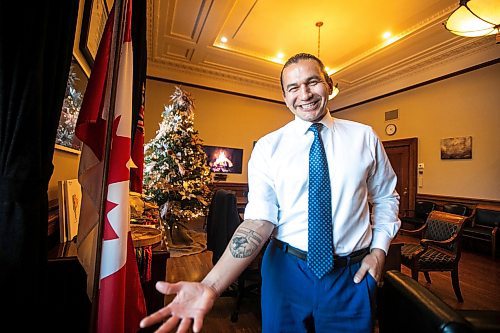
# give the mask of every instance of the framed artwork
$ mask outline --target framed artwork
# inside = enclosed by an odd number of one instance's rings
[[[472,159],[472,139],[471,135],[466,137],[445,138],[441,140],[441,159]]]
[[[74,153],[80,153],[81,147],[81,143],[75,135],[75,128],[88,81],[87,75],[76,59],[73,57],[68,78],[67,85],[60,118],[56,136],[56,148],[62,150]]]
[[[110,8],[107,0],[85,0],[82,22],[82,29],[80,35],[79,47],[89,66],[92,68],[97,52],[98,48],[105,26],[109,13]]]

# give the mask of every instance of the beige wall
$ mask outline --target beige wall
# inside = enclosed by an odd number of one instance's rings
[[[54,171],[51,178],[49,182],[48,192],[48,196],[49,200],[53,200],[58,198],[58,180],[73,179],[78,178],[78,171],[79,155],[74,153],[62,150],[55,148],[53,159]]]
[[[243,148],[243,174],[228,174],[227,182],[247,183],[247,164],[254,142],[264,135],[280,127],[293,119],[293,115],[288,110],[285,105],[209,90],[184,86],[180,86],[193,96],[195,103],[195,129],[199,131],[199,135],[206,145],[224,146],[228,147]],[[147,84],[145,115],[145,143],[155,136],[164,106],[170,104],[170,96],[174,91],[174,84],[148,79]]]
[[[418,193],[484,199],[500,200],[500,63],[485,68],[457,76],[347,110],[334,113],[335,117],[353,120],[371,125],[383,140],[390,140],[417,137],[419,141],[419,153],[418,162],[425,165],[423,180],[423,186],[418,188]],[[444,138],[472,136],[472,159],[464,160],[440,160],[440,140]],[[389,138],[383,131],[388,122],[384,122],[384,112],[399,108],[399,119],[391,122],[396,124],[398,129],[395,135]]]
[[[500,200],[500,105],[500,96],[497,92],[500,81],[500,65],[497,64],[386,98],[343,111],[334,113],[335,117],[350,119],[371,125],[384,141],[414,137],[419,139],[419,163],[424,163],[423,186],[418,188],[418,193],[485,199]],[[292,120],[292,115],[284,105],[197,88],[183,87],[195,98],[195,126],[205,144],[244,148],[243,175],[229,174],[227,182],[247,182],[247,163],[254,140]],[[146,142],[155,135],[164,105],[169,103],[175,85],[154,80],[148,80],[147,84],[145,121],[146,133]],[[77,177],[78,155],[55,149],[54,158],[54,173],[49,185],[49,199],[57,198],[57,180]],[[440,140],[445,137],[473,136],[473,158],[469,160],[440,160]],[[394,121],[398,128],[396,134],[390,138],[383,131],[388,122],[384,122],[384,112],[399,108],[399,119]]]

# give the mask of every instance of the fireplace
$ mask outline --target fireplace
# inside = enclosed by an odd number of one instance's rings
[[[207,156],[207,162],[212,172],[225,174],[229,173],[242,174],[242,165],[243,149],[237,148],[224,147],[216,146],[203,146],[203,150],[204,150]]]

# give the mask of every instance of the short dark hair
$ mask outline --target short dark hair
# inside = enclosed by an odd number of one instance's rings
[[[319,66],[326,82],[330,88],[331,89],[333,89],[333,82],[332,80],[326,71],[325,67],[321,60],[317,57],[311,54],[305,53],[298,53],[287,60],[282,69],[280,75],[280,79],[283,95],[285,92],[283,84],[283,73],[285,69],[286,68],[292,64],[298,63],[299,61],[304,60],[312,60],[316,62]]]

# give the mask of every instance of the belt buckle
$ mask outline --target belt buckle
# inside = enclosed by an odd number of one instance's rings
[[[338,256],[339,257],[334,258],[334,267],[344,267],[349,266],[350,260],[351,259],[347,256],[342,257]]]

